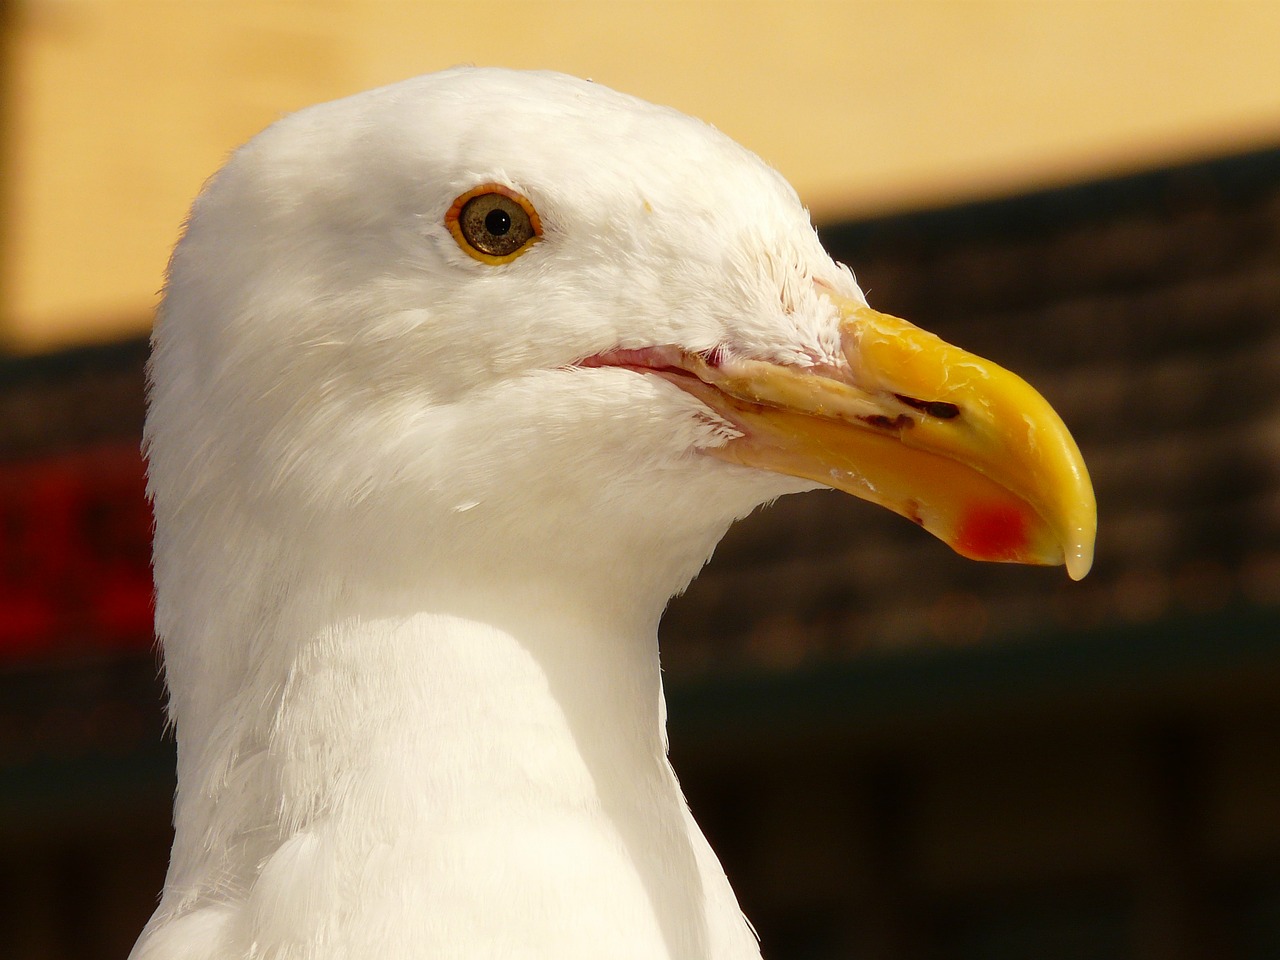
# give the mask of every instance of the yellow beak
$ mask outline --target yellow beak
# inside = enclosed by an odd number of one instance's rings
[[[1011,372],[953,346],[899,318],[878,313],[859,302],[831,296],[840,310],[842,345],[849,371],[811,371],[759,361],[730,359],[714,365],[703,357],[685,354],[683,368],[696,376],[667,377],[735,425],[743,436],[707,453],[732,462],[812,480],[877,503],[917,522],[961,554],[974,559],[1049,565],[1065,564],[1072,579],[1084,578],[1092,563],[1096,525],[1096,503],[1088,474],[1075,442],[1054,410],[1031,386]]]

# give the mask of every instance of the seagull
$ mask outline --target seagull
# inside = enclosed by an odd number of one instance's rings
[[[665,604],[694,578],[731,522],[779,496],[828,486],[901,513],[970,558],[1065,566],[1078,580],[1092,563],[1094,495],[1076,444],[1047,402],[1017,376],[868,305],[851,272],[826,254],[797,195],[777,172],[714,128],[674,111],[562,74],[467,67],[428,75],[287,115],[235,152],[197,197],[171,260],[154,331],[145,444],[154,512],[156,612],[179,760],[172,857],[160,902],[131,954],[133,960],[341,960],[449,958],[742,960],[761,949],[669,766],[656,628]]]

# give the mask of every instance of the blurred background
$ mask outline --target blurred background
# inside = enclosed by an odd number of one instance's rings
[[[866,960],[1273,960],[1280,957],[1280,3],[1257,2],[508,2],[472,3],[11,0],[1,4],[0,294],[0,956],[24,960],[123,958],[155,902],[167,859],[173,762],[150,627],[149,526],[139,455],[146,334],[168,254],[191,198],[229,151],[283,112],[459,62],[563,69],[706,118],[777,166],[799,189],[833,254],[854,266],[873,303],[1026,374],[1065,417],[1091,466],[1101,504],[1097,566],[1079,585],[1057,570],[1013,569],[965,562],[909,524],[842,495],[789,498],[737,527],[662,626],[673,762],[772,959],[859,958]]]

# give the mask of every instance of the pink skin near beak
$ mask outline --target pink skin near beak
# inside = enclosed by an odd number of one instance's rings
[[[920,524],[963,555],[974,559],[1048,565],[1065,564],[1072,579],[1082,579],[1092,565],[1097,508],[1088,474],[1077,447],[1058,415],[1030,385],[1009,371],[955,347],[901,319],[878,313],[859,302],[828,294],[838,307],[846,371],[808,369],[720,355],[692,353],[673,346],[617,351],[584,360],[582,366],[621,366],[657,375],[696,397],[742,435],[704,453],[733,463],[813,480],[881,505]]]

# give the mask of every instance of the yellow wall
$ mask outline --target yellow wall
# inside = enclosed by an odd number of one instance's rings
[[[17,349],[36,349],[144,330],[171,244],[190,199],[228,151],[280,114],[301,106],[460,62],[557,68],[701,115],[757,151],[792,180],[820,219],[1002,192],[1240,146],[1280,143],[1280,2],[1043,2],[724,0],[720,2],[475,2],[148,0],[15,0],[11,17],[0,337]]]

